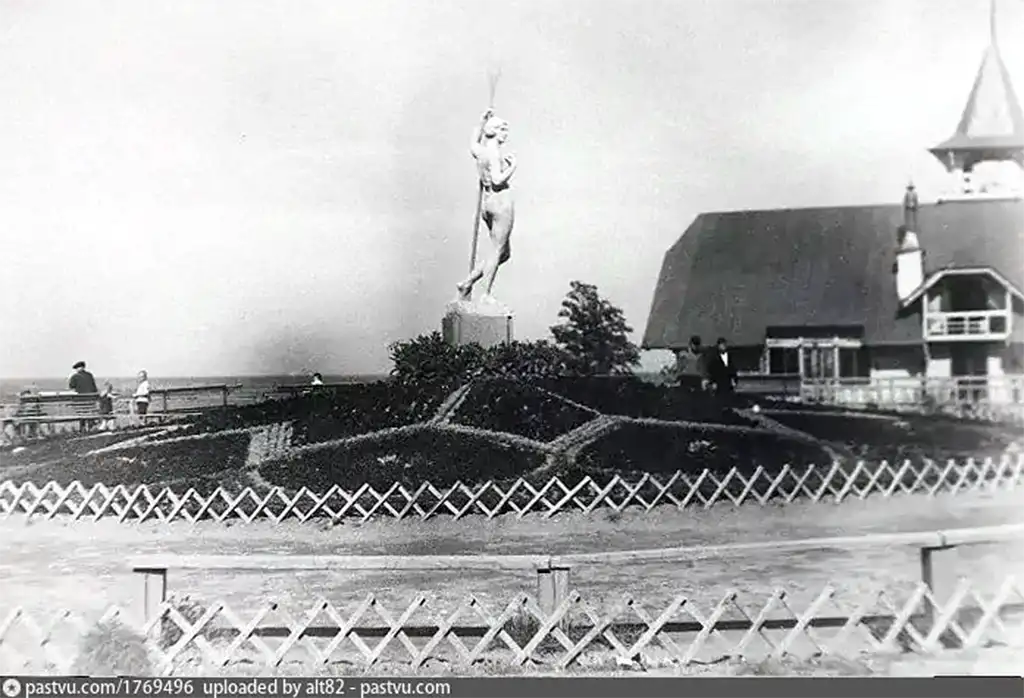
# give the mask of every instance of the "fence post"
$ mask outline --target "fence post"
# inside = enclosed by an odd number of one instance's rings
[[[545,568],[538,568],[538,603],[542,612],[550,617],[565,600],[569,592],[570,568],[561,566],[550,566]]]
[[[949,545],[922,547],[920,551],[921,580],[931,593],[937,605],[942,606],[951,599],[955,586],[955,566],[951,564],[955,555],[955,546]],[[937,615],[937,608],[927,601],[925,601],[923,614],[930,630]],[[936,576],[936,567],[939,571]]]
[[[143,580],[143,585],[141,603],[142,622],[147,623],[160,615],[160,607],[167,598],[167,568],[138,568],[133,571],[141,575]],[[159,631],[160,624],[157,624],[157,631]]]

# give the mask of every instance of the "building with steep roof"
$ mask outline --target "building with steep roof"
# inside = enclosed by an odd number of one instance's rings
[[[665,255],[643,340],[643,348],[680,351],[697,334],[708,344],[721,336],[729,341],[737,369],[749,375],[796,378],[806,385],[970,377],[974,384],[994,385],[1008,374],[1024,374],[1024,116],[996,41],[994,1],[990,41],[954,135],[929,150],[949,172],[950,190],[933,203],[921,204],[911,183],[901,204],[701,213]]]

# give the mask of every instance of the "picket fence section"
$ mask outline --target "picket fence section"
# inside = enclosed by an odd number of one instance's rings
[[[146,645],[154,673],[166,675],[209,671],[235,664],[260,665],[270,668],[299,663],[307,670],[342,664],[376,670],[433,666],[469,667],[483,663],[530,669],[615,666],[639,669],[713,662],[725,659],[808,658],[826,655],[853,658],[869,653],[908,652],[931,653],[945,649],[1024,646],[1024,593],[1015,579],[1008,576],[994,592],[982,593],[965,578],[946,601],[936,599],[922,583],[904,593],[881,590],[858,594],[859,603],[847,603],[837,587],[828,585],[800,612],[783,589],[747,601],[732,589],[708,606],[686,595],[677,595],[666,605],[651,609],[631,595],[595,606],[573,590],[553,612],[545,614],[530,594],[518,594],[498,610],[473,595],[464,599],[453,610],[430,608],[438,600],[419,593],[407,606],[390,611],[374,593],[344,608],[322,599],[297,618],[277,603],[267,602],[253,614],[238,614],[219,600],[202,607],[166,601],[149,623],[141,624],[115,606],[93,622],[67,611],[43,620],[18,607],[0,618],[0,673],[73,673],[84,668],[75,658],[89,642],[81,639],[91,627],[95,643],[104,641],[96,623],[120,623],[134,631],[137,643]]]
[[[504,514],[552,516],[576,510],[587,514],[603,507],[620,513],[629,506],[649,510],[660,505],[707,508],[720,503],[731,504],[808,501],[818,502],[901,494],[958,493],[1018,488],[1024,472],[1024,453],[995,459],[913,463],[908,460],[897,466],[884,462],[782,468],[774,474],[759,466],[748,475],[735,468],[720,474],[706,469],[698,475],[678,471],[670,475],[643,474],[632,480],[618,474],[603,481],[587,475],[571,486],[556,475],[537,485],[524,477],[511,482],[461,483],[442,489],[427,482],[415,487],[397,482],[382,491],[366,483],[351,491],[335,485],[320,494],[303,487],[297,491],[248,487],[233,492],[218,486],[206,495],[192,488],[182,492],[162,487],[48,482],[44,484],[0,482],[0,515],[69,516],[74,520],[113,517],[120,521],[187,521],[240,519],[249,522],[259,519],[272,521],[359,518],[427,519],[448,514],[456,519],[475,514],[491,518]]]

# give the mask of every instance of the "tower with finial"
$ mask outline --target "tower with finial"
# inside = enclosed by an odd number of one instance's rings
[[[996,0],[989,0],[990,40],[959,122],[953,135],[929,150],[954,177],[955,198],[983,196],[1011,196],[1015,198],[1021,196],[1020,175],[1024,174],[1024,116],[1009,74],[1000,54],[997,41]],[[996,164],[1003,167],[995,180],[978,182],[975,176],[976,166],[984,164]]]

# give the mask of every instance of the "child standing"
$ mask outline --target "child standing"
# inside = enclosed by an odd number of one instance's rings
[[[138,375],[138,384],[133,396],[136,414],[143,416],[147,414],[150,401],[150,385],[146,371],[140,371]]]
[[[100,423],[100,430],[114,430],[116,423],[113,414],[113,401],[116,396],[112,385],[109,381],[104,383],[103,389],[99,398],[99,409],[100,413],[103,417]]]

